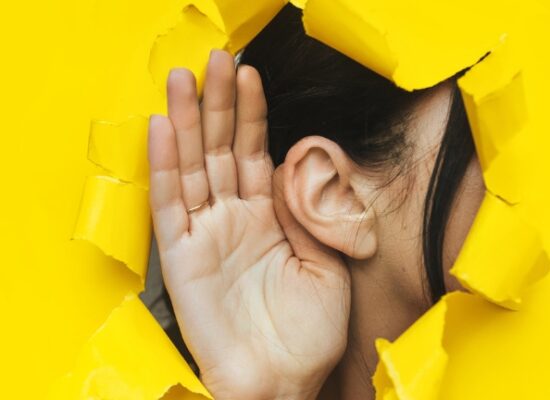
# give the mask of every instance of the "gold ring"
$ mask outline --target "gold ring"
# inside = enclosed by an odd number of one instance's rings
[[[199,210],[203,208],[204,207],[209,205],[209,201],[208,200],[201,203],[200,204],[189,209],[187,209],[187,213],[190,214]]]

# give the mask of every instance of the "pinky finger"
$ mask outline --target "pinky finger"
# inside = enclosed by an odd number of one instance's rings
[[[150,118],[148,144],[148,153],[150,168],[150,202],[156,236],[160,250],[166,249],[170,247],[188,231],[188,217],[182,197],[179,178],[178,157],[175,131],[170,120],[166,117],[155,115]]]

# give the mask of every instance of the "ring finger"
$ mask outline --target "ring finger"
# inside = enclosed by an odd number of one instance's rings
[[[168,99],[168,114],[176,132],[177,145],[179,158],[179,167],[183,201],[189,213],[196,210],[208,201],[209,195],[209,185],[204,162],[204,158],[201,128],[201,119],[195,79],[193,73],[187,69],[179,68],[171,71],[168,81],[167,93]]]

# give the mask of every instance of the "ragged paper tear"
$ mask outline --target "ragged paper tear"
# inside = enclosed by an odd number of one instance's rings
[[[72,238],[88,241],[100,248],[106,255],[110,256],[123,263],[134,272],[139,275],[143,283],[145,279],[151,239],[151,222],[147,191],[139,186],[121,181],[113,177],[101,176],[92,176],[87,178],[82,196],[79,214]]]
[[[389,2],[382,0],[371,1],[339,0],[309,0],[305,2],[303,22],[307,34],[336,49],[383,76],[395,82],[399,86],[408,90],[430,87],[452,76],[459,71],[474,64],[489,51],[497,46],[500,38],[505,31],[505,25],[512,17],[510,10],[505,7],[495,7],[492,3],[467,0],[450,9],[447,2],[436,2],[427,0],[415,1],[402,0]]]
[[[191,392],[183,387],[180,383],[176,385],[172,386],[169,390],[160,400],[205,400],[205,396],[200,394]]]
[[[550,185],[550,160],[548,156],[550,121],[547,115],[547,95],[549,88],[545,77],[550,63],[546,54],[538,50],[546,45],[548,38],[545,28],[533,15],[548,17],[549,11],[533,7],[527,20],[529,24],[511,35],[480,64],[475,66],[459,82],[464,98],[485,181],[489,191],[513,206],[511,210],[539,236],[540,245],[533,249],[537,254],[544,250],[546,258],[550,253]],[[524,230],[508,231],[516,240],[509,238],[508,243],[524,243]],[[499,280],[503,273],[496,268],[492,279]]]
[[[228,50],[235,54],[253,39],[275,16],[282,8],[286,4],[286,0],[192,0],[191,3],[207,16],[225,35],[228,41]]]
[[[452,275],[456,276],[463,286],[497,304],[512,309],[518,309],[521,303],[521,299],[526,290],[536,281],[542,278],[548,271],[550,263],[543,249],[540,236],[536,230],[521,219],[509,204],[491,194],[487,193],[456,262],[451,271]]]
[[[486,301],[479,296],[460,292],[455,292],[447,295],[407,330],[404,334],[391,344],[385,341],[377,342],[380,361],[374,379],[377,400],[430,400],[443,399],[447,400],[526,399],[547,399],[550,394],[550,388],[547,384],[550,368],[547,362],[550,352],[548,341],[550,334],[550,324],[546,307],[550,302],[550,277],[537,282],[525,296],[523,308],[518,312],[510,311]]]
[[[163,397],[168,399],[203,400],[212,398],[188,366],[147,309],[135,295],[128,295],[121,305],[112,312],[105,322],[89,340],[82,349],[71,371],[53,385],[49,394],[49,399],[54,400],[98,399],[105,400],[156,400]],[[179,388],[170,390],[176,383]]]
[[[514,155],[517,155],[517,149],[509,147],[514,137],[521,134],[528,121],[528,115],[523,76],[518,55],[509,39],[505,38],[502,44],[497,48],[481,62],[465,74],[459,81],[460,86],[476,147],[478,157],[483,170],[487,188],[493,193],[511,203],[517,203],[521,201],[520,190],[520,183],[521,177],[514,168]]]
[[[408,330],[391,345],[386,339],[376,339],[376,346],[380,361],[373,379],[377,392],[377,400],[410,399],[437,400],[441,383],[447,362],[447,354],[441,345],[443,337],[447,306],[446,302],[442,301],[432,308],[419,320],[415,324],[413,329]]]
[[[195,75],[197,82],[198,92],[201,92],[205,74],[207,62],[211,49],[225,49],[235,54],[253,39],[278,12],[286,4],[286,0],[193,0],[183,9],[181,21],[166,33],[159,35],[151,51],[149,66],[154,82],[163,92],[170,69],[178,67],[184,67],[190,69]]]
[[[148,118],[135,116],[121,123],[114,123],[106,121],[93,121],[91,125],[88,150],[88,159],[103,169],[110,175],[123,181],[133,183],[144,188],[148,187],[147,139]]]
[[[522,209],[537,209],[530,199],[546,197],[548,190],[532,184],[526,185],[533,173],[539,171],[547,156],[539,152],[535,143],[542,145],[542,140],[535,140],[543,135],[541,131],[537,134],[529,117],[526,89],[524,83],[524,73],[529,73],[529,68],[525,72],[521,65],[522,58],[515,36],[504,39],[501,45],[466,74],[459,82],[485,182],[488,192],[452,272],[465,287],[495,303],[513,309],[519,308],[522,294],[536,281],[544,276],[549,271],[548,250],[544,248],[543,231],[536,221],[531,221],[522,214]],[[543,170],[549,171],[547,166]]]
[[[97,246],[107,255],[121,262],[140,277],[142,284],[145,281],[151,236],[151,221],[148,200],[148,180],[147,141],[148,119],[144,117],[134,116],[121,123],[114,123],[106,121],[92,121],[88,144],[88,159],[111,176],[92,176],[87,178],[83,193],[77,222],[73,235],[74,239],[86,240]]]
[[[228,45],[228,38],[207,16],[199,11],[196,7],[189,5],[183,9],[180,22],[167,32],[159,35],[151,50],[149,62],[149,69],[156,85],[164,92],[169,71],[173,68],[184,67],[190,69],[195,75],[200,93],[203,83],[209,54],[212,49],[226,49]]]

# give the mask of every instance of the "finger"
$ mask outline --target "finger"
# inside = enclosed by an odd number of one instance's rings
[[[168,107],[168,113],[176,133],[176,137],[180,176],[183,199],[187,209],[191,209],[207,201],[209,197],[208,181],[204,161],[201,126],[201,120],[195,79],[192,71],[182,68],[172,70],[169,76],[167,85]]]
[[[188,230],[188,215],[181,195],[175,132],[169,119],[162,116],[151,116],[149,125],[148,148],[148,155],[150,166],[150,187],[149,191],[152,214],[159,250],[168,248]]]
[[[232,145],[234,133],[235,113],[235,68],[233,58],[229,53],[215,49],[211,54],[206,74],[201,117],[203,132],[203,142],[205,150],[205,161],[211,197],[215,198],[237,196],[237,177],[235,161],[232,151]]]
[[[273,165],[266,148],[267,132],[267,105],[259,73],[252,67],[244,65],[239,67],[237,75],[236,121],[235,136],[233,151],[237,167],[239,196],[243,199],[263,198],[271,197],[271,192]]]

